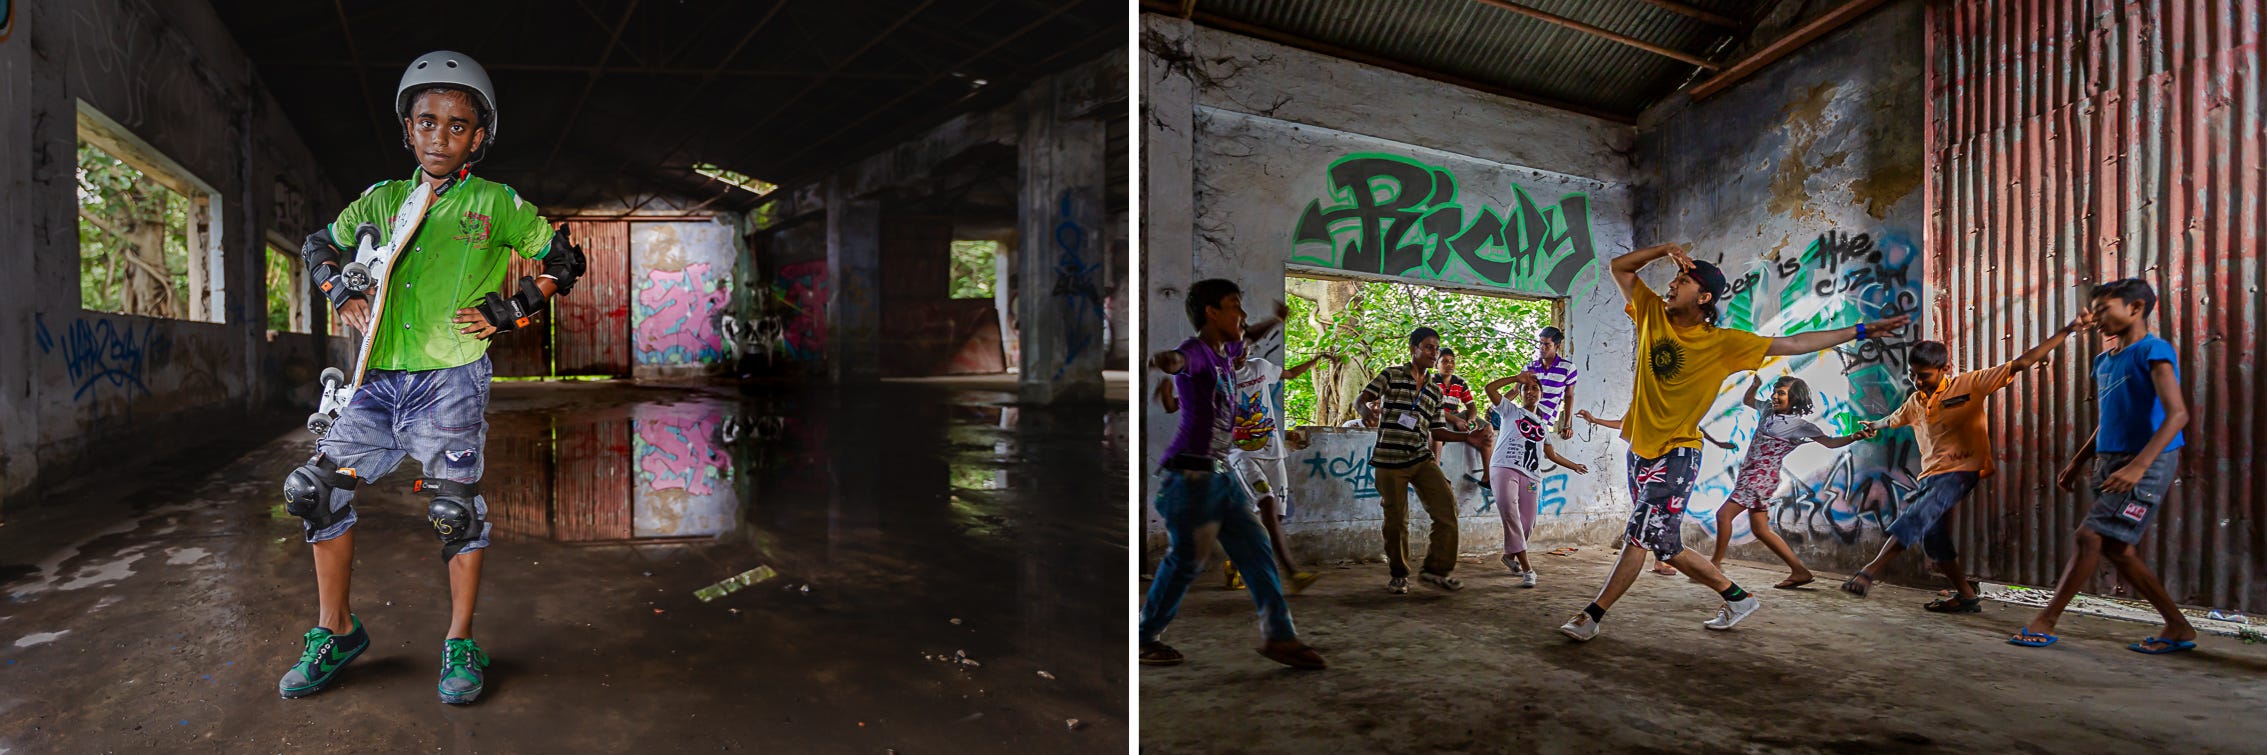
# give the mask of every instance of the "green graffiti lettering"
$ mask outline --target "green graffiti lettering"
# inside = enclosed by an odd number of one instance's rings
[[[1390,154],[1358,153],[1339,158],[1325,170],[1331,204],[1315,199],[1304,208],[1294,229],[1294,261],[1342,270],[1424,280],[1467,283],[1565,296],[1578,274],[1596,258],[1586,194],[1569,193],[1552,206],[1540,205],[1524,188],[1513,185],[1514,204],[1503,212],[1487,207],[1468,208],[1458,201],[1458,181],[1449,170]]]

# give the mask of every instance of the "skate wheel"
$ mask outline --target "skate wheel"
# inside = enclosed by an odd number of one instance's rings
[[[333,424],[333,418],[326,414],[318,412],[309,415],[306,421],[306,426],[311,432],[319,437],[326,436]]]
[[[326,367],[320,375],[319,382],[328,388],[333,387],[346,382],[346,377],[341,369],[334,367]]]

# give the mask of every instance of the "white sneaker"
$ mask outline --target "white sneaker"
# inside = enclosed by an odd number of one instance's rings
[[[1713,630],[1728,630],[1755,612],[1760,608],[1760,602],[1751,595],[1738,601],[1731,601],[1724,604],[1716,618],[1704,622],[1705,628]]]
[[[1534,588],[1537,584],[1537,577],[1535,571],[1531,570],[1523,571],[1520,586],[1524,588]]]
[[[1516,559],[1507,554],[1501,557],[1501,562],[1516,576],[1524,573]]]
[[[1592,620],[1586,612],[1579,612],[1559,628],[1560,632],[1578,642],[1587,642],[1599,634],[1601,627],[1600,623]]]

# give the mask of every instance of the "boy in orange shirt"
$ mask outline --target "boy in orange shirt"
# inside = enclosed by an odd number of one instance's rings
[[[1866,426],[1873,430],[1912,426],[1923,460],[1920,496],[1884,529],[1889,537],[1877,557],[1843,584],[1841,590],[1862,597],[1868,593],[1875,575],[1905,550],[1919,544],[1930,563],[1954,583],[1955,596],[1926,603],[1925,610],[1941,613],[1980,613],[1980,601],[1966,578],[1949,532],[1949,510],[1994,472],[1993,454],[1984,413],[1984,399],[2010,384],[2016,376],[2044,359],[2070,335],[2091,326],[2091,316],[2083,313],[2051,336],[2006,364],[1949,376],[1949,349],[1940,341],[1921,341],[1910,350],[1907,369],[1916,389],[1897,410]]]

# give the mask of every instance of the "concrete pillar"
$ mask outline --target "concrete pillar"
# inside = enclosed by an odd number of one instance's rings
[[[1020,392],[1023,401],[1033,403],[1100,399],[1103,395],[1102,372],[1107,350],[1102,289],[1106,284],[1104,219],[1106,134],[1097,76],[1057,76],[1026,91],[1021,102],[1024,120],[1019,141],[1020,190],[1016,260],[1020,289],[1016,292],[1021,348]]]
[[[879,377],[880,324],[879,273],[881,234],[881,208],[878,200],[847,197],[839,178],[828,180],[826,218],[828,290],[826,321],[829,378],[836,383],[875,382]]]
[[[35,481],[39,404],[36,356],[39,352],[34,303],[40,300],[33,269],[33,227],[35,202],[32,195],[32,71],[30,9],[16,3],[9,38],[0,42],[0,251],[0,308],[0,522],[14,504],[36,494]]]
[[[1161,375],[1146,368],[1147,355],[1176,347],[1194,333],[1185,316],[1183,294],[1194,278],[1194,192],[1193,149],[1195,88],[1185,69],[1144,50],[1140,58],[1144,85],[1136,125],[1142,129],[1140,185],[1135,188],[1142,198],[1140,252],[1136,259],[1142,267],[1142,338],[1130,348],[1134,364],[1133,394],[1145,398]],[[1141,448],[1140,464],[1154,464],[1175,432],[1177,417],[1165,413],[1156,401],[1143,400],[1136,415]],[[1187,20],[1154,14],[1141,14],[1145,43],[1185,49],[1193,27]],[[1141,475],[1145,486],[1142,502],[1154,500],[1156,480],[1153,475]],[[1144,505],[1145,515],[1154,519],[1154,513]]]

